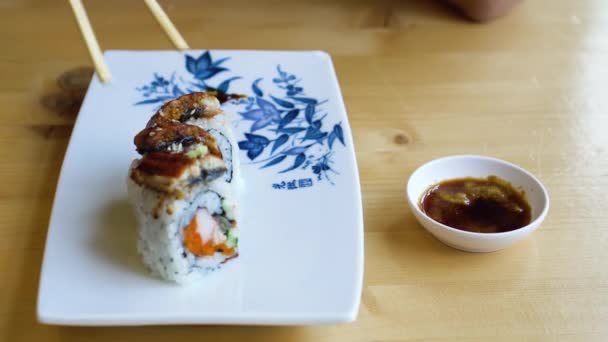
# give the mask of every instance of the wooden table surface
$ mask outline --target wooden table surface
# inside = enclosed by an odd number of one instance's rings
[[[40,266],[58,173],[74,121],[78,96],[57,85],[57,79],[68,70],[92,65],[67,3],[52,1],[0,1],[0,175],[4,185],[0,189],[0,341],[190,341],[244,339],[263,341],[529,340],[608,341],[608,49],[608,1],[526,0],[507,17],[485,25],[469,23],[437,3],[426,1],[346,1],[214,1],[166,1],[162,3],[192,48],[285,49],[323,49],[332,54],[351,120],[363,190],[365,226],[365,279],[358,321],[347,325],[316,327],[217,327],[213,326],[100,328],[44,326],[36,322],[35,312]],[[468,254],[442,245],[419,226],[407,209],[403,194],[406,178],[419,164],[436,157],[462,153],[485,154],[512,161],[534,172],[550,191],[551,210],[543,226],[529,238],[504,251],[487,254]],[[103,49],[171,49],[171,45],[141,1],[85,1]]]

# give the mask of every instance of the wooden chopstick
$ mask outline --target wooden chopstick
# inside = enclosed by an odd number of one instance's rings
[[[185,50],[189,49],[189,46],[176,28],[173,24],[168,16],[156,0],[145,0],[146,4],[156,19],[159,24],[163,29],[176,48],[180,50]]]
[[[107,66],[104,61],[102,52],[99,45],[81,0],[70,0],[70,3],[84,39],[92,59],[99,78],[103,83],[110,81],[111,75]]]

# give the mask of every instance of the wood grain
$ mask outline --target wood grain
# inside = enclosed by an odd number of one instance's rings
[[[0,341],[134,341],[250,340],[255,341],[372,341],[423,340],[442,341],[486,340],[608,341],[608,210],[608,93],[608,4],[602,0],[526,0],[508,16],[486,25],[469,23],[439,3],[428,1],[317,0],[283,1],[272,0],[203,2],[192,0],[160,1],[162,5],[193,48],[321,49],[332,53],[353,129],[363,191],[365,223],[365,281],[358,321],[348,325],[316,327],[193,327],[72,328],[40,325],[35,320],[36,297],[45,236],[58,174],[75,116],[70,96],[56,81],[64,72],[91,64],[67,3],[50,1],[0,1],[0,76],[0,176],[4,183],[0,190]],[[467,254],[444,246],[425,232],[408,211],[402,194],[407,177],[418,165],[433,158],[456,153],[481,153],[509,160],[535,172],[549,188],[552,206],[546,222],[531,237],[506,250],[489,254]],[[108,49],[168,49],[172,47],[141,2],[109,1],[85,3],[101,45]]]

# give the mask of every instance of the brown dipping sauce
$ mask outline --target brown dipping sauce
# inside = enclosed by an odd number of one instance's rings
[[[508,182],[495,176],[490,176],[485,179],[481,178],[463,178],[447,180],[434,185],[427,189],[421,198],[420,207],[425,214],[434,220],[451,227],[466,231],[484,233],[497,233],[511,231],[528,225],[531,220],[531,209],[522,190],[517,190]]]

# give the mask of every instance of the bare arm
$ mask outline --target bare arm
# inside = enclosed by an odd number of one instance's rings
[[[458,8],[460,10],[468,17],[473,20],[482,22],[497,18],[505,14],[516,4],[521,0],[447,0],[447,2]]]

